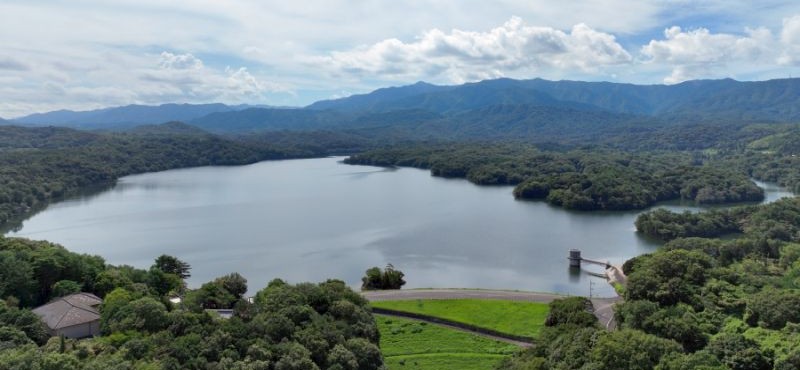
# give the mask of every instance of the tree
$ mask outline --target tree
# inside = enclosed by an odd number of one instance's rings
[[[63,297],[72,294],[77,293],[82,291],[82,285],[74,281],[68,280],[62,280],[57,282],[53,285],[52,292],[53,297]]]
[[[800,369],[800,349],[796,349],[788,354],[785,358],[778,360],[775,365],[775,370],[793,370]]]
[[[651,370],[658,364],[662,356],[672,353],[678,353],[683,351],[678,343],[636,330],[623,330],[606,333],[599,338],[590,355],[595,369],[600,370],[617,370],[621,369],[632,370]]]
[[[789,322],[800,323],[800,294],[793,291],[768,288],[751,296],[747,300],[747,304],[744,317],[746,322],[752,326],[759,326],[771,329],[781,329]]]
[[[203,284],[199,289],[189,292],[186,296],[184,300],[187,307],[192,310],[207,309],[222,309],[233,308],[243,297],[247,290],[247,280],[238,273],[234,273],[215,279],[214,281]]]
[[[248,288],[247,285],[247,281],[244,277],[239,274],[235,272],[216,279],[215,283],[219,284],[237,300],[242,299]]]
[[[20,309],[16,307],[8,307],[5,302],[0,300],[0,327],[10,327],[22,331],[29,339],[38,344],[44,344],[50,336],[44,324],[38,316],[28,309]]]
[[[626,328],[642,330],[647,333],[657,335],[663,338],[672,339],[682,344],[685,350],[692,352],[702,349],[706,345],[708,338],[703,332],[702,326],[704,322],[690,306],[683,304],[661,308],[657,303],[648,301],[628,301],[618,306],[616,314],[619,321],[619,325]]]
[[[143,331],[152,333],[164,329],[168,323],[168,319],[166,309],[162,303],[150,297],[144,297],[130,302],[116,310],[113,315],[109,319],[107,324],[112,332],[123,332],[128,330]]]
[[[367,270],[364,277],[362,277],[362,290],[374,290],[395,289],[399,289],[407,283],[403,280],[404,273],[394,268],[393,264],[387,264],[386,268],[382,271],[377,267],[373,267]]]
[[[399,289],[407,283],[403,279],[404,273],[399,270],[396,270],[392,264],[387,264],[384,270],[383,277],[383,289]]]
[[[344,370],[358,370],[358,363],[357,359],[353,353],[349,351],[346,347],[340,344],[338,344],[333,347],[329,353],[327,357],[327,361],[330,367],[338,366],[339,369]]]
[[[358,364],[358,370],[380,370],[384,369],[383,362],[383,358],[379,348],[374,344],[363,338],[352,338],[346,342],[345,347],[356,357]]]
[[[681,302],[690,304],[695,303],[697,294],[700,288],[706,282],[708,272],[713,262],[709,256],[701,252],[678,249],[653,254],[648,258],[643,260],[641,264],[636,266],[635,270],[629,275],[625,293],[626,300],[636,300],[643,299],[657,302],[662,305],[674,305]]]
[[[148,272],[147,280],[147,284],[158,296],[162,297],[172,292],[178,292],[183,291],[184,286],[184,282],[178,275],[171,273],[167,273],[160,269],[152,266]]]
[[[134,299],[130,292],[122,288],[117,288],[106,295],[100,309],[101,315],[101,326],[105,334],[111,334],[110,324],[115,320],[116,313],[120,310]]]
[[[319,368],[311,359],[311,353],[306,348],[299,344],[294,342],[281,345],[281,354],[279,359],[275,365],[275,370],[319,370]]]
[[[0,326],[0,351],[1,351],[18,347],[28,344],[33,344],[33,341],[22,331],[12,327],[6,326]]]
[[[545,321],[545,326],[554,326],[566,324],[571,324],[583,327],[591,327],[597,325],[597,319],[593,313],[593,305],[589,299],[581,297],[570,297],[552,301],[549,305],[550,310]]]
[[[655,370],[729,370],[715,356],[707,351],[699,351],[691,354],[673,353],[663,356]]]
[[[366,271],[365,275],[362,279],[362,290],[378,290],[383,289],[382,278],[382,272],[380,268],[376,267],[372,267]]]
[[[34,293],[37,285],[34,279],[32,266],[26,261],[17,257],[12,251],[0,251],[0,300],[10,296],[17,298],[25,307],[34,303]]]
[[[772,369],[772,353],[768,351],[763,351],[755,341],[746,338],[742,335],[737,333],[722,333],[716,337],[709,343],[708,350],[717,357],[720,361],[731,369],[736,370],[768,370]]]
[[[162,255],[155,259],[154,267],[160,270],[165,273],[177,275],[181,279],[186,279],[191,276],[189,272],[191,268],[189,264],[175,257],[167,255]]]

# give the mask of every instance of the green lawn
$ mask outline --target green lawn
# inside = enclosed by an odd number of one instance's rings
[[[385,358],[385,364],[389,370],[492,370],[506,356],[500,355],[470,354],[428,354],[422,355],[398,356]]]
[[[380,343],[382,352],[389,370],[490,370],[505,357],[517,351],[518,347],[514,345],[496,341],[476,335],[414,320],[376,315],[381,336]]]
[[[423,314],[494,330],[504,333],[529,337],[536,337],[543,326],[548,312],[548,304],[541,303],[499,300],[461,299],[446,299],[444,300],[423,300],[381,301],[371,302],[372,306],[376,307]]]

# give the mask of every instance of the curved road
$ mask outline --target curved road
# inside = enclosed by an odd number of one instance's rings
[[[541,303],[548,303],[556,299],[568,297],[560,294],[517,291],[469,289],[412,289],[410,290],[390,290],[361,292],[362,296],[371,301],[430,299],[493,299],[536,302]],[[614,317],[613,305],[620,300],[619,296],[614,298],[591,298],[595,310],[594,314],[598,319],[601,325],[610,331],[616,328]]]

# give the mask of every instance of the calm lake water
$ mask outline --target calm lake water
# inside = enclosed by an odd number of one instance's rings
[[[407,288],[448,287],[514,289],[588,295],[592,279],[595,294],[610,295],[611,291],[603,280],[569,270],[566,258],[569,248],[580,248],[585,257],[621,263],[628,258],[654,250],[658,244],[636,234],[633,222],[639,212],[570,212],[541,202],[515,201],[510,187],[482,187],[463,180],[432,177],[428,171],[407,168],[391,169],[341,164],[342,157],[264,162],[246,166],[193,168],[130,176],[120,179],[115,187],[97,194],[54,203],[24,222],[21,228],[6,235],[58,242],[73,251],[101,255],[110,263],[147,268],[159,254],[171,254],[191,264],[190,286],[194,287],[227,273],[238,272],[247,278],[252,294],[274,277],[297,282],[339,278],[357,288],[366,268],[391,263],[406,273]],[[768,185],[768,202],[790,194],[783,189]],[[664,206],[676,210],[690,208],[676,203]]]

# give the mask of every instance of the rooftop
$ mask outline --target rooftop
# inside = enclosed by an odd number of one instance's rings
[[[59,298],[48,303],[33,310],[33,312],[40,316],[50,329],[54,330],[96,321],[100,319],[100,314],[97,307],[102,303],[102,299],[90,293],[77,293],[71,295]]]

